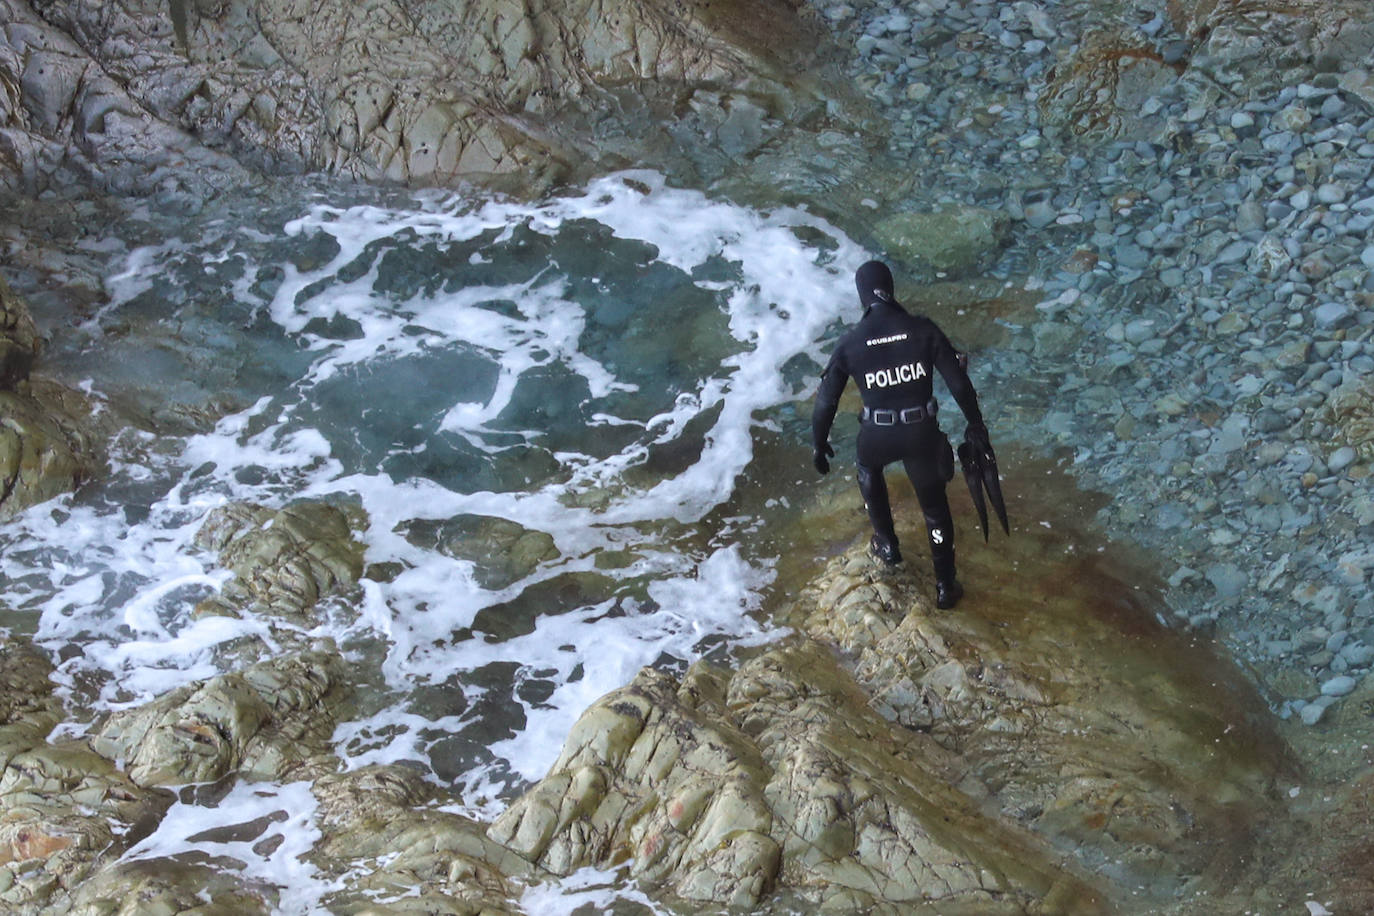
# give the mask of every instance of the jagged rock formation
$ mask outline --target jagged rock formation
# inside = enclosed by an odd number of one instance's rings
[[[732,673],[697,665],[680,681],[650,670],[598,702],[578,721],[550,775],[492,824],[491,836],[556,873],[626,860],[640,882],[690,900],[750,906],[799,897],[810,906],[897,913],[928,903],[941,912],[1091,912],[1110,908],[1113,884],[1167,894],[1211,868],[1215,856],[1239,854],[1286,764],[1282,743],[1247,713],[1239,680],[1197,683],[1161,628],[1143,638],[1140,621],[1075,619],[1003,593],[1001,609],[989,614],[936,614],[915,577],[885,573],[857,551],[834,561],[797,605],[791,618],[810,635],[761,654]],[[1080,594],[1073,605],[1081,613],[1091,600]]]
[[[462,176],[519,175],[555,180],[588,163],[600,168],[702,142],[688,130],[674,130],[675,111],[701,106],[723,113],[710,138],[728,157],[748,154],[779,128],[778,116],[797,123],[803,105],[823,113],[828,91],[814,75],[825,35],[804,25],[793,2],[555,2],[372,0],[365,4],[311,5],[292,0],[233,0],[225,3],[69,2],[4,0],[9,26],[0,55],[0,124],[11,185],[32,190],[69,169],[115,188],[165,189],[175,168],[211,187],[242,182],[247,173],[219,150],[269,170],[323,170],[370,180],[446,184]],[[641,124],[644,105],[667,125],[655,139],[630,130],[622,112]]]

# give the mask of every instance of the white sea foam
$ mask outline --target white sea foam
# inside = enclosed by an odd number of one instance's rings
[[[292,914],[321,913],[321,898],[334,887],[318,877],[317,869],[304,858],[321,835],[314,819],[317,803],[307,782],[280,785],[260,783],[237,785],[213,807],[177,802],[170,807],[155,831],[127,851],[121,861],[164,859],[197,852],[212,857],[228,857],[242,863],[241,878],[278,889],[279,912]],[[242,825],[239,829],[252,834],[242,839],[205,838],[207,832]]]
[[[36,616],[36,638],[52,649],[76,644],[57,676],[70,694],[90,669],[106,680],[98,707],[122,707],[217,671],[216,647],[249,634],[274,643],[267,619],[193,618],[191,610],[229,577],[192,539],[210,510],[234,499],[276,506],[299,497],[347,498],[367,511],[366,560],[393,573],[363,582],[357,608],[318,634],[385,645],[381,674],[394,694],[365,718],[340,724],[335,739],[350,766],[407,759],[426,761],[437,738],[472,726],[479,701],[500,690],[523,715],[463,780],[469,793],[500,792],[507,773],[526,781],[544,775],[573,720],[588,704],[663,658],[689,662],[715,641],[761,642],[779,635],[752,617],[773,577],[771,558],[751,548],[755,519],[702,520],[729,500],[753,457],[753,437],[770,410],[805,393],[781,369],[799,354],[817,355],[824,332],[853,298],[849,277],[866,255],[843,235],[806,211],[782,208],[764,214],[668,186],[656,175],[641,172],[606,177],[578,194],[537,204],[426,194],[407,207],[316,206],[284,227],[249,227],[217,235],[209,260],[248,265],[222,287],[265,314],[310,362],[283,390],[256,392],[249,407],[172,447],[144,436],[124,437],[104,488],[39,506],[0,528],[0,602]],[[488,571],[485,560],[413,535],[413,526],[467,518],[500,519],[548,537],[554,554],[503,578]],[[691,292],[694,313],[659,319],[655,298],[590,303],[579,257],[601,272],[603,247],[631,244],[624,269]],[[194,282],[194,249],[173,242],[136,251],[111,271],[116,295],[100,320],[137,301],[155,283]],[[229,809],[181,807],[136,854],[166,855]],[[244,804],[287,805],[295,838],[311,837],[306,801],[290,786],[259,795],[240,786]],[[470,709],[421,714],[411,704],[413,687],[458,682]],[[297,267],[275,249],[322,234],[332,237],[339,250],[319,267]],[[466,633],[501,608],[528,606],[507,634]],[[297,854],[289,850],[253,860],[266,880],[284,882]],[[435,278],[395,280],[392,255],[414,256]],[[415,441],[373,443],[368,434],[396,417],[395,429]],[[662,448],[691,458],[659,473],[646,468]],[[442,276],[456,266],[493,271],[478,283]],[[559,256],[528,264],[531,241],[547,240]],[[517,667],[509,685],[475,674],[500,665]],[[635,365],[630,343],[672,366]],[[797,228],[828,238],[825,251],[799,241]],[[539,700],[523,699],[521,687],[544,683]],[[343,321],[350,332],[325,334],[319,324]],[[555,422],[536,408],[566,403]],[[260,277],[281,276],[275,291],[262,292]],[[637,290],[629,277],[604,289]],[[695,354],[718,352],[724,359],[703,363]],[[622,317],[598,320],[595,307]]]
[[[668,912],[641,891],[626,882],[623,872],[586,867],[560,879],[529,887],[520,898],[521,909],[530,916],[569,916],[586,908],[591,912],[610,912],[615,901],[620,900],[638,904],[651,913]]]

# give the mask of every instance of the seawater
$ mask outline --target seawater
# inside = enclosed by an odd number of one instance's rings
[[[0,595],[6,632],[27,632],[61,661],[57,676],[74,716],[58,732],[79,736],[95,718],[225,670],[221,649],[249,635],[277,645],[267,619],[194,618],[192,609],[229,577],[192,539],[212,509],[236,500],[276,507],[304,498],[353,502],[364,510],[367,571],[357,599],[326,606],[316,631],[343,646],[368,694],[361,716],[338,725],[334,744],[348,767],[411,760],[460,793],[464,812],[489,816],[550,766],[577,714],[648,664],[678,669],[703,656],[778,638],[758,610],[776,571],[759,513],[733,511],[761,430],[805,436],[793,402],[811,394],[827,341],[854,316],[853,270],[869,255],[832,225],[801,209],[754,210],[667,185],[658,174],[632,171],[535,204],[452,190],[405,193],[319,185],[178,221],[149,209],[112,228],[105,303],[78,328],[55,333],[47,360],[109,410],[144,411],[162,432],[127,430],[113,442],[109,476],[0,526]],[[227,855],[282,891],[282,912],[309,912],[329,890],[303,858],[318,834],[306,785],[239,785],[218,802],[181,802],[129,858],[196,852]],[[608,893],[606,876],[588,871],[560,890],[532,891],[530,910],[553,913]],[[247,823],[276,810],[278,843],[212,843],[207,828]],[[546,548],[527,563],[513,563],[503,546],[514,533],[532,533]]]

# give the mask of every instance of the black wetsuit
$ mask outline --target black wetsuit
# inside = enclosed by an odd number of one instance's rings
[[[971,426],[984,426],[976,395],[958,353],[940,328],[928,318],[908,313],[891,296],[890,274],[866,285],[862,272],[858,281],[861,300],[867,309],[859,323],[841,338],[826,369],[816,397],[812,420],[813,446],[819,455],[825,447],[841,394],[849,378],[855,379],[865,407],[857,440],[858,481],[875,534],[897,556],[897,543],[883,470],[890,463],[901,460],[914,487],[925,519],[935,571],[938,582],[953,582],[955,573],[953,524],[944,486],[953,474],[953,458],[948,439],[939,428],[933,396],[933,373],[937,370]]]

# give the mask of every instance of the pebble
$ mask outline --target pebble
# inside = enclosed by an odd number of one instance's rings
[[[894,123],[909,109],[911,173],[941,176],[924,191],[933,201],[1001,199],[1016,222],[993,275],[1034,285],[1042,305],[1026,322],[1008,324],[1009,342],[980,362],[975,381],[986,401],[1007,409],[1032,375],[1074,385],[1043,408],[1015,408],[1040,446],[1073,448],[1080,483],[1115,497],[1099,515],[1110,536],[1159,551],[1177,570],[1165,596],[1175,620],[1215,624],[1234,652],[1261,668],[1282,657],[1316,665],[1309,692],[1287,698],[1302,721],[1314,724],[1374,660],[1374,599],[1362,557],[1374,539],[1374,506],[1367,455],[1326,408],[1332,392],[1374,380],[1374,260],[1374,125],[1328,73],[1247,74],[1250,58],[1227,64],[1227,103],[1215,102],[1215,71],[1190,44],[1158,32],[1159,52],[1184,66],[1181,75],[1120,116],[1131,138],[1062,142],[1042,105],[1047,65],[1070,59],[1083,38],[1075,23],[1049,15],[1039,4],[955,3],[937,0],[892,6],[864,0],[817,6],[875,54],[855,61],[854,82],[882,88]],[[1017,434],[1010,419],[1000,426],[995,406],[990,418],[994,438]],[[882,63],[878,38],[890,43],[894,65]],[[980,36],[975,55],[966,36]]]
[[[1346,696],[1354,691],[1359,682],[1353,677],[1348,675],[1340,675],[1322,683],[1320,691],[1323,696],[1336,697]]]

